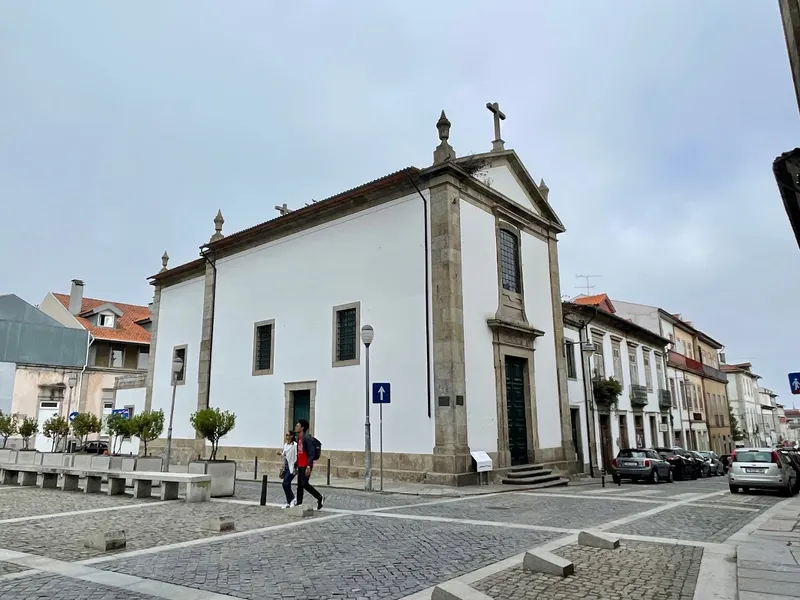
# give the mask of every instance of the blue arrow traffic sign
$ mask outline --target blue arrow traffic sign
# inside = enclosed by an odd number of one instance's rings
[[[77,417],[79,413],[77,412],[73,412],[69,414],[69,421],[72,422]]]
[[[789,373],[788,377],[789,377],[790,388],[793,395],[800,395],[800,373]]]
[[[391,399],[391,384],[384,382],[382,383],[372,383],[372,403],[379,404],[389,404]]]

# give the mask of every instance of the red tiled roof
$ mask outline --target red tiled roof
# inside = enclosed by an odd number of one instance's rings
[[[603,293],[600,294],[576,297],[572,302],[575,304],[589,306],[596,306],[601,309],[612,314],[616,312],[616,311],[610,299],[607,294]]]
[[[738,364],[725,364],[721,365],[721,370],[725,372],[734,372],[742,370],[747,370],[752,367],[752,363],[742,363]]]
[[[89,331],[94,338],[102,340],[116,341],[146,344],[150,344],[151,334],[136,322],[151,318],[151,310],[146,306],[134,305],[83,297],[80,314],[85,313],[105,304],[110,304],[122,311],[123,315],[117,319],[117,327],[113,328],[95,326],[86,318],[79,316],[75,316],[82,326]],[[69,295],[54,292],[53,296],[66,308],[69,308]]]

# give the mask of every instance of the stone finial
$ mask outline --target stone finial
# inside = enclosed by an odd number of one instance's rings
[[[161,258],[162,266],[162,268],[160,272],[164,272],[168,270],[168,266],[169,256],[166,250],[165,251]]]
[[[209,243],[217,241],[223,238],[225,236],[221,233],[224,222],[224,218],[222,214],[220,209],[214,219],[215,233],[210,237]]]
[[[451,123],[447,118],[444,110],[442,110],[441,115],[436,125],[438,131],[440,142],[434,152],[434,164],[439,164],[456,158],[456,154],[453,148],[449,145],[448,141],[450,132]]]
[[[542,178],[538,187],[538,188],[541,194],[546,201],[548,198],[549,192],[549,188],[545,183],[545,182]]]

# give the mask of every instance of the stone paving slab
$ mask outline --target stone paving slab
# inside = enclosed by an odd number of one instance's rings
[[[615,502],[602,498],[578,498],[542,496],[534,496],[523,494],[503,494],[489,497],[478,497],[460,501],[386,511],[392,513],[453,518],[566,528],[579,528],[590,527],[637,513],[653,506],[630,502]]]
[[[529,572],[519,566],[499,572],[470,586],[496,599],[549,600],[692,600],[698,577],[703,550],[697,547],[667,545],[627,541],[617,550],[604,550],[573,545],[557,550],[556,554],[572,561],[575,566],[575,574],[566,578]]]
[[[5,600],[41,600],[47,598],[62,600],[161,600],[153,596],[137,593],[127,590],[88,582],[66,577],[51,575],[32,575],[27,577],[4,581],[0,581],[0,599]]]
[[[84,547],[84,539],[93,531],[126,530],[127,547],[116,552],[121,552],[222,535],[204,528],[204,522],[215,516],[232,516],[237,531],[273,526],[294,521],[276,508],[211,502],[190,504],[174,501],[136,509],[91,513],[16,523],[0,524],[0,548],[29,553],[67,561],[75,561],[114,554]]]
[[[325,495],[325,505],[329,508],[349,510],[363,510],[437,501],[437,498],[398,494],[384,494],[376,492],[318,487],[319,491]],[[261,484],[237,481],[235,500],[241,500],[260,501],[261,491]],[[285,496],[281,484],[276,475],[274,480],[270,479],[267,488],[267,502],[272,503],[285,503]],[[296,494],[296,486],[293,485],[292,492]]]
[[[259,534],[206,545],[188,547],[98,564],[99,568],[254,600],[277,600],[287,598],[342,599],[355,600],[400,598],[514,555],[552,539],[559,535],[515,529],[436,522],[425,522],[364,516],[346,516],[314,524],[313,529]]]
[[[703,504],[719,504],[725,506],[739,506],[753,508],[768,508],[775,505],[784,499],[778,496],[766,495],[753,495],[740,493],[736,494],[726,493],[723,495],[698,501]]]
[[[130,496],[109,496],[102,494],[95,494],[87,495],[81,492],[66,492],[58,490],[30,488],[16,490],[2,496],[3,500],[0,504],[0,520],[26,517],[99,508],[105,508],[154,501],[158,501],[157,496],[150,499],[135,499]],[[0,524],[1,528],[8,524]]]
[[[713,508],[694,506],[687,504],[654,515],[642,518],[610,530],[617,533],[707,542],[723,542],[752,520],[759,513],[739,511],[729,511]]]

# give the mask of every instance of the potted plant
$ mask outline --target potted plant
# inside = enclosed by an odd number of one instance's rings
[[[2,440],[2,445],[0,448],[5,449],[9,437],[16,435],[18,432],[18,424],[17,415],[12,414],[6,415],[0,411],[0,440]]]
[[[44,422],[42,430],[43,435],[49,439],[51,439],[51,452],[55,453],[58,449],[59,445],[62,440],[65,442],[69,432],[69,423],[65,418],[59,415],[57,415],[50,418]]]
[[[619,398],[623,390],[622,384],[613,377],[606,378],[598,378],[593,381],[593,388],[594,398],[597,405],[602,408],[615,409]]]
[[[236,469],[237,465],[235,461],[217,460],[217,454],[220,439],[232,431],[235,426],[236,415],[228,411],[222,411],[218,408],[206,408],[191,414],[190,421],[193,427],[199,435],[210,443],[211,447],[210,457],[206,460],[200,459],[189,463],[188,473],[207,474],[212,475],[211,490],[211,497],[220,497],[233,496],[235,492]]]
[[[22,450],[30,450],[29,446],[31,437],[33,437],[39,432],[39,426],[37,420],[32,417],[23,416],[22,420],[19,425],[18,431],[22,439]]]
[[[132,420],[131,429],[133,436],[138,437],[143,445],[143,454],[136,461],[136,470],[145,471],[161,471],[163,466],[163,459],[159,456],[148,456],[148,443],[157,439],[161,436],[164,430],[164,424],[165,420],[163,410],[155,411],[144,411],[134,416]]]

